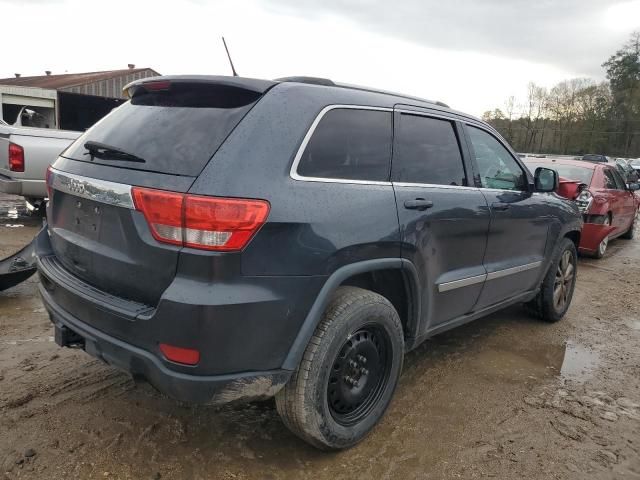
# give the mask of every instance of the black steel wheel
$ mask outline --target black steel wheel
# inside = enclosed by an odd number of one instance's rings
[[[356,287],[340,287],[333,296],[305,351],[301,362],[289,381],[276,396],[277,409],[286,426],[295,434],[315,447],[326,450],[336,450],[351,447],[363,439],[375,426],[384,414],[394,393],[402,368],[404,349],[404,333],[397,312],[388,300],[379,294]]]
[[[380,397],[388,380],[391,365],[389,356],[390,342],[389,335],[382,329],[375,325],[366,325],[348,337],[333,363],[327,389],[327,399],[330,411],[334,419],[339,423],[346,426],[357,423],[367,416]]]

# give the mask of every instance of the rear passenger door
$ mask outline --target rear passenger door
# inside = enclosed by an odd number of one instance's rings
[[[402,241],[401,255],[412,262],[417,269],[421,284],[422,314],[421,333],[465,314],[472,310],[481,291],[485,276],[483,263],[489,220],[489,214],[485,199],[477,188],[470,186],[464,159],[467,155],[461,134],[461,125],[453,119],[440,117],[424,112],[396,109],[394,116],[394,150],[392,162],[392,182],[395,190]]]
[[[487,247],[484,262],[487,272],[487,280],[477,305],[478,310],[492,305],[535,288],[544,262],[546,244],[550,225],[553,220],[553,206],[546,205],[543,195],[532,191],[525,170],[500,140],[489,131],[472,125],[467,125],[466,129],[471,149],[474,155],[477,180],[490,207],[491,217]]]
[[[612,235],[618,234],[623,224],[622,205],[622,199],[620,195],[616,184],[615,177],[613,173],[614,169],[608,166],[603,168],[604,187],[606,191],[606,196],[611,212],[611,224],[614,228]]]
[[[608,168],[605,174],[613,179],[613,194],[616,199],[616,211],[614,211],[614,223],[617,232],[623,233],[629,228],[635,216],[635,202],[633,196],[633,192],[628,191],[624,178],[617,169]]]

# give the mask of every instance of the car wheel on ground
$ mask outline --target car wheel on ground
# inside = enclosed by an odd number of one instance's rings
[[[277,409],[287,427],[304,440],[321,449],[332,450],[347,448],[362,440],[378,422],[389,404],[396,387],[403,363],[404,343],[402,326],[396,310],[386,298],[370,291],[354,287],[340,287],[336,292],[306,349],[302,361],[287,384],[276,396]]]
[[[553,259],[536,298],[527,304],[528,308],[537,316],[546,322],[556,322],[563,318],[570,305],[575,287],[577,270],[577,253],[575,245],[570,239],[564,238],[556,249]]]
[[[594,254],[594,258],[599,259],[603,258],[606,252],[608,246],[609,240],[609,235],[600,242]],[[607,216],[602,224],[606,226],[611,226],[611,217]]]

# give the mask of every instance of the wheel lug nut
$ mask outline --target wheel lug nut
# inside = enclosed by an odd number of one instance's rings
[[[358,366],[358,364],[353,360],[351,360],[350,359],[349,364],[352,368],[357,368]]]
[[[358,386],[359,388],[359,383],[358,381],[354,381],[353,386],[357,388]]]
[[[365,364],[366,364],[367,360],[363,355],[358,355],[357,358],[360,363]]]
[[[363,375],[368,375],[369,371],[365,368],[364,367],[360,369],[360,373]]]

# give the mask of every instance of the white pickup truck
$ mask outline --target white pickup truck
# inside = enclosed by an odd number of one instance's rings
[[[68,131],[52,129],[15,126],[10,126],[0,119],[0,192],[17,195],[24,196],[30,206],[37,209],[42,206],[47,195],[45,180],[47,167],[54,161],[63,150],[79,136],[81,132]]]

